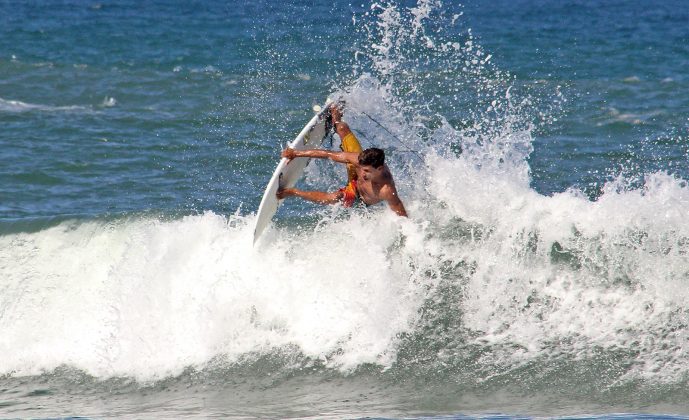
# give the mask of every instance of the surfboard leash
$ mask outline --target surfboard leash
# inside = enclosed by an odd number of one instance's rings
[[[423,159],[422,155],[413,149],[404,142],[378,121],[367,113],[363,111],[360,111],[361,113],[384,130],[391,136],[395,139],[410,152],[416,154],[419,158]]]

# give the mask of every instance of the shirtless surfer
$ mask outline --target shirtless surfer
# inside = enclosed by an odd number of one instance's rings
[[[367,205],[372,205],[385,200],[391,209],[400,216],[407,216],[405,208],[398,195],[392,175],[388,167],[384,162],[385,157],[383,149],[371,148],[362,151],[358,141],[346,123],[342,121],[342,111],[334,104],[330,109],[332,120],[338,135],[342,140],[342,152],[336,152],[320,149],[303,150],[287,149],[282,152],[282,157],[289,159],[301,157],[329,159],[340,163],[347,164],[349,176],[348,185],[335,192],[305,191],[294,188],[279,189],[276,196],[281,199],[291,196],[300,197],[307,200],[321,204],[334,204],[341,201],[345,207],[351,207],[359,199]]]

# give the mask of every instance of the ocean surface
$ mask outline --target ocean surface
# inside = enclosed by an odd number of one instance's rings
[[[567,418],[681,418],[689,415],[689,9],[688,1],[541,0],[449,1],[114,1],[65,0],[61,1],[0,1],[0,418],[88,417],[93,418],[360,418],[562,417]],[[255,248],[252,243],[256,209],[281,151],[328,97],[346,101],[345,118],[365,147],[383,147],[410,217],[401,220],[383,205],[354,210],[287,200]],[[300,186],[331,191],[344,185],[345,169],[328,162],[311,162]]]

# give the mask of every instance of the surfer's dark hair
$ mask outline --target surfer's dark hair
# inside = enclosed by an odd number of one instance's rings
[[[370,148],[363,151],[359,154],[358,159],[359,165],[363,165],[370,166],[377,168],[384,165],[385,155],[383,150],[378,148]]]

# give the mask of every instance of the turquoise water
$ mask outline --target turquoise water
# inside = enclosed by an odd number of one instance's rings
[[[323,2],[60,2],[0,3],[0,303],[0,417],[311,417],[315,418],[485,416],[489,418],[559,416],[582,418],[687,415],[689,264],[689,97],[689,6],[684,2],[503,1],[458,3],[422,1],[344,3]],[[399,220],[382,206],[353,211],[287,200],[257,248],[251,246],[255,211],[284,144],[293,138],[327,96],[346,101],[345,117],[364,145],[384,147],[410,219]],[[310,165],[301,186],[325,190],[341,188],[345,171],[324,161]]]

